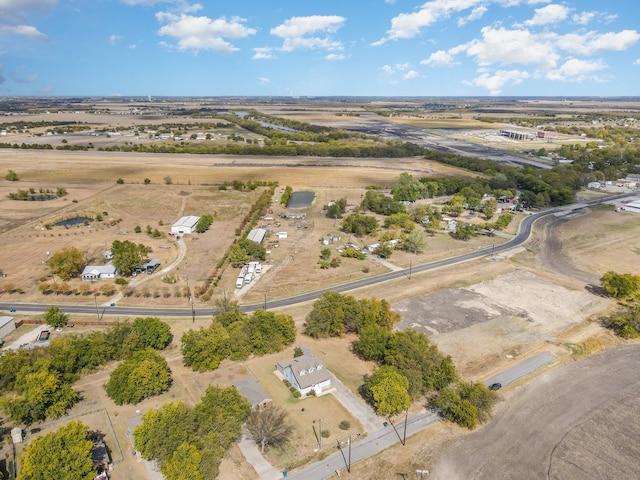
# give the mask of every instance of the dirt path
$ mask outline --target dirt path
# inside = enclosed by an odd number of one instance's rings
[[[598,276],[586,271],[579,269],[563,251],[563,244],[559,231],[570,219],[564,219],[560,217],[549,216],[542,219],[537,225],[541,240],[540,245],[540,250],[538,254],[538,259],[542,267],[547,270],[568,277],[575,279],[590,285],[599,285],[599,280]]]

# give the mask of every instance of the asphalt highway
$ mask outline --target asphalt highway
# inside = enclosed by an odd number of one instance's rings
[[[414,266],[400,270],[387,272],[382,274],[289,297],[250,305],[243,305],[239,308],[245,312],[249,312],[264,308],[271,309],[285,307],[312,301],[318,298],[327,291],[334,291],[342,293],[405,277],[409,281],[412,275],[477,259],[490,254],[495,254],[509,250],[526,242],[530,237],[535,221],[542,217],[563,212],[568,212],[593,205],[606,203],[638,194],[633,192],[590,201],[558,207],[542,212],[533,213],[524,218],[516,235],[510,240],[502,244],[484,248],[464,254]],[[179,317],[211,317],[216,310],[212,308],[199,309],[183,308],[166,308],[86,305],[49,304],[22,303],[16,302],[0,302],[0,310],[22,312],[42,313],[51,305],[56,305],[64,312],[70,314],[95,314],[100,317],[106,316]]]

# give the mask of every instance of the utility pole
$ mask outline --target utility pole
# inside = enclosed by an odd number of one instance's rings
[[[322,450],[322,421],[323,420],[319,419],[319,449]]]
[[[192,323],[195,323],[195,312],[194,308],[193,297],[191,293],[191,289],[190,289],[188,277],[186,277],[187,288],[189,293],[189,296],[188,300],[190,304],[192,313]]]
[[[101,319],[100,317],[99,310],[97,300],[97,293],[94,289],[94,298],[95,302],[96,310],[98,321],[102,320]]]

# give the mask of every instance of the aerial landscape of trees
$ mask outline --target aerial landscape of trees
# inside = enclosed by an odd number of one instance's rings
[[[211,479],[217,477],[220,461],[233,442],[239,440],[242,434],[242,426],[250,413],[250,404],[232,387],[221,388],[209,385],[199,403],[192,407],[188,406],[181,402],[166,403],[157,409],[149,411],[142,416],[142,424],[135,429],[133,433],[135,447],[145,459],[156,461],[167,480],[198,479]],[[187,471],[193,476],[185,477]]]
[[[63,336],[52,339],[49,345],[41,348],[30,350],[7,351],[0,358],[0,370],[3,374],[0,378],[0,408],[15,422],[28,424],[62,416],[81,398],[72,387],[81,374],[92,372],[98,367],[114,360],[128,359],[137,352],[156,347],[164,348],[168,342],[167,331],[168,325],[156,318],[140,318],[131,323],[123,323],[105,330],[82,335]],[[135,383],[126,386],[131,397],[136,398],[144,397],[149,390],[149,383],[154,386],[155,379],[149,379],[147,384]],[[142,368],[138,373],[141,379],[145,379],[146,369]]]
[[[181,343],[184,364],[198,371],[205,371],[217,369],[221,361],[227,358],[237,361],[246,359],[251,355],[261,355],[277,352],[294,342],[296,337],[296,329],[293,319],[288,315],[262,310],[257,310],[251,314],[242,313],[235,304],[235,307],[214,317],[212,324],[208,327],[202,327],[198,330],[191,329],[182,336]]]

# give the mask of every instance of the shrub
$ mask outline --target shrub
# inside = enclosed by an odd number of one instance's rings
[[[346,420],[344,420],[340,422],[339,427],[342,430],[349,430],[351,427],[350,422]]]

